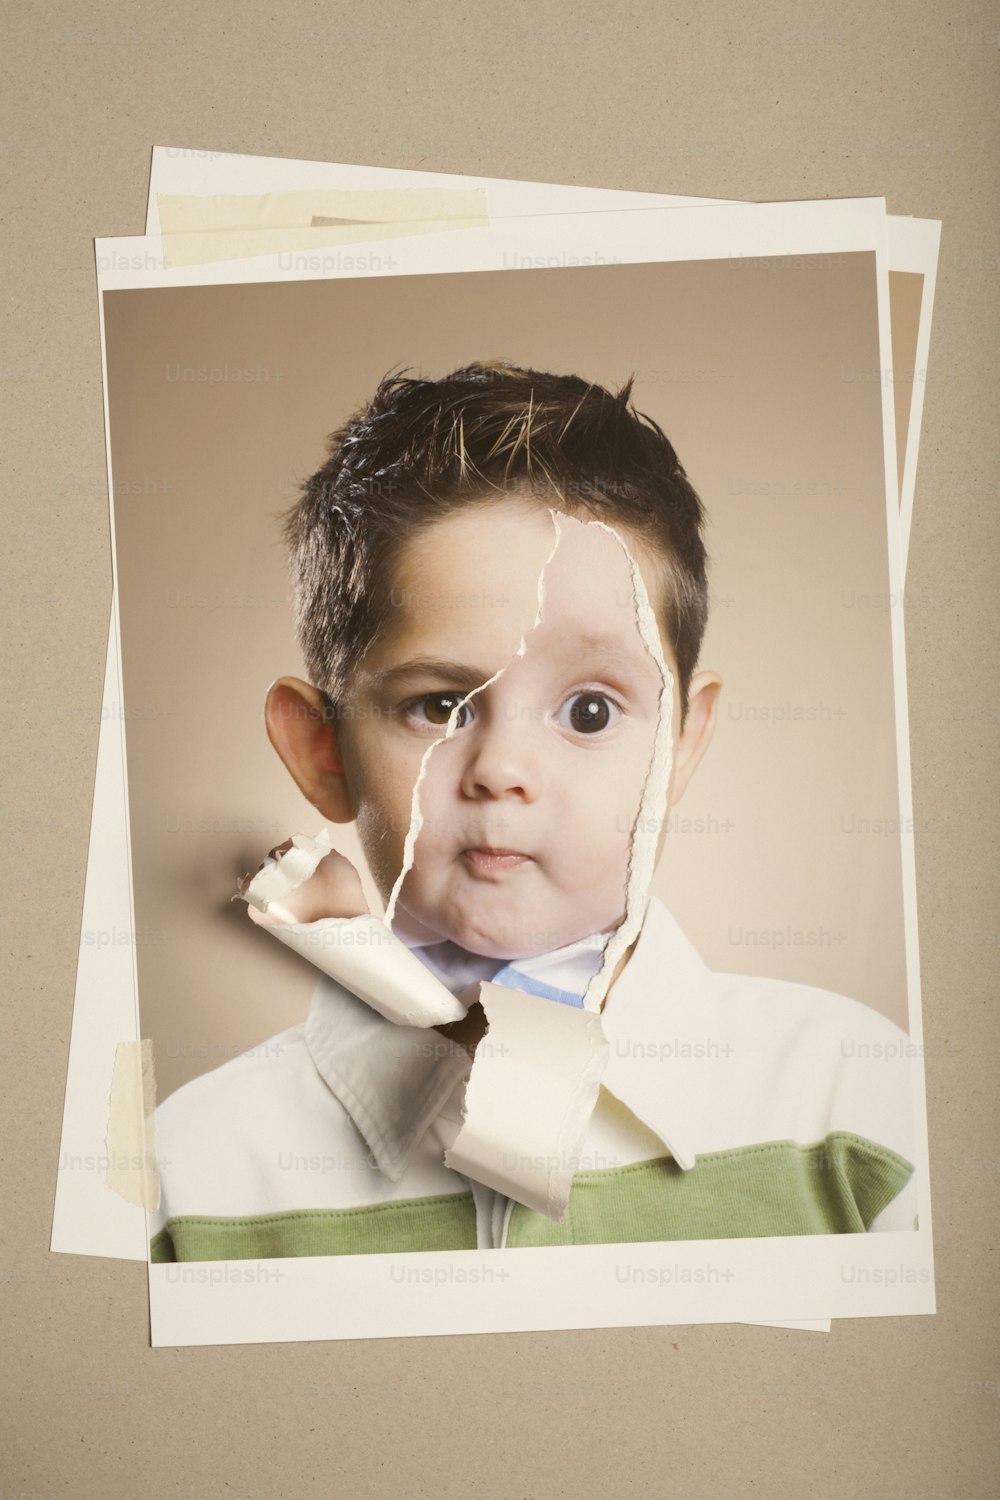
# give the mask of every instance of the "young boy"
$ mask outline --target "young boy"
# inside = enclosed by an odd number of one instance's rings
[[[280,678],[267,694],[269,737],[307,800],[328,822],[354,821],[391,930],[462,1004],[465,1018],[434,1027],[399,1024],[331,977],[320,980],[306,1021],[180,1089],[156,1111],[162,1194],[152,1241],[153,1260],[190,1260],[853,1232],[915,1226],[907,1039],[890,1021],[857,1002],[806,985],[711,973],[645,883],[664,846],[666,808],[680,799],[713,734],[720,677],[696,668],[708,610],[702,507],[661,428],[629,407],[631,381],[616,395],[581,380],[491,362],[468,366],[434,382],[392,376],[331,440],[329,456],[288,518],[298,630],[311,681]],[[548,1215],[445,1164],[462,1127],[464,1091],[487,1025],[475,989],[484,980],[576,1008],[599,987],[607,1054],[562,1217]],[[365,910],[349,877],[326,914],[350,918]],[[660,788],[654,852],[640,838],[651,788]],[[659,652],[641,629],[646,598],[655,618]]]

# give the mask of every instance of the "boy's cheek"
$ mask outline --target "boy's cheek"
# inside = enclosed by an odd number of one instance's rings
[[[419,770],[419,760],[411,770],[405,757],[401,766],[398,750],[389,742],[384,734],[365,726],[356,726],[355,732],[342,747],[344,766],[350,798],[356,819],[379,819],[388,816],[404,797],[410,795]]]

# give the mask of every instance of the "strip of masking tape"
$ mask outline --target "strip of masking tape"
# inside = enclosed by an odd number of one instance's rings
[[[286,946],[295,951],[395,1024],[431,1027],[463,1019],[468,1008],[420,961],[380,918],[368,913],[356,916],[326,917],[309,923],[279,920],[260,924]],[[242,895],[258,913],[280,912],[282,901],[313,877],[321,860],[333,850],[325,829],[315,838],[295,834],[288,849],[257,873]]]
[[[160,194],[157,203],[167,210],[167,219],[160,218],[163,233],[258,228],[302,228],[323,219],[336,223],[395,225],[403,221],[467,219],[488,219],[486,190],[482,188],[416,188],[361,190],[335,189],[313,189],[253,195],[223,195],[207,196]]]
[[[414,235],[490,226],[485,189],[413,189],[369,192],[333,190],[317,190],[237,197],[157,194],[164,263],[170,267],[288,252],[305,252]]]
[[[136,1042],[119,1042],[116,1051],[109,1102],[109,1115],[105,1141],[108,1160],[106,1180],[109,1187],[128,1202],[153,1211],[160,1205],[160,1183],[155,1151],[154,1118],[156,1103],[156,1090],[152,1040],[142,1039]]]
[[[476,1052],[465,1096],[462,1128],[445,1156],[445,1165],[558,1222],[566,1214],[574,1171],[579,1168],[579,1145],[594,1108],[609,1050],[598,1013],[543,1001],[515,989],[483,981],[479,990],[489,1027]]]
[[[332,226],[355,227],[361,223],[372,223],[377,221],[359,219],[339,218],[322,215],[313,215],[310,222],[310,227],[321,227]]]

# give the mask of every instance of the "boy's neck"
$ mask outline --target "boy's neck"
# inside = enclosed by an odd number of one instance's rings
[[[476,1048],[488,1029],[485,1012],[481,1003],[477,1001],[470,1008],[465,1017],[458,1021],[441,1025],[435,1028],[438,1032],[464,1048],[470,1055],[474,1056]],[[616,966],[602,1003],[602,1010],[608,994],[619,978],[630,959],[637,942],[636,938],[619,960]]]

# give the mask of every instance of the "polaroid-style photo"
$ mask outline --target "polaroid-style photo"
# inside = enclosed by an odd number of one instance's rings
[[[884,598],[901,574],[893,430],[882,378],[889,317],[881,205],[856,203],[615,215],[624,255],[594,226],[538,219],[492,231],[486,266],[427,275],[413,246],[414,270],[324,277],[311,266],[119,269],[103,300],[132,879],[141,1030],[157,1060],[159,1204],[149,1219],[162,1342],[186,1342],[204,1294],[241,1312],[224,1337],[256,1337],[246,1299],[282,1303],[320,1274],[363,1305],[309,1333],[299,1311],[271,1338],[416,1332],[931,1310],[901,632]],[[438,1319],[410,1308],[433,1272]]]

